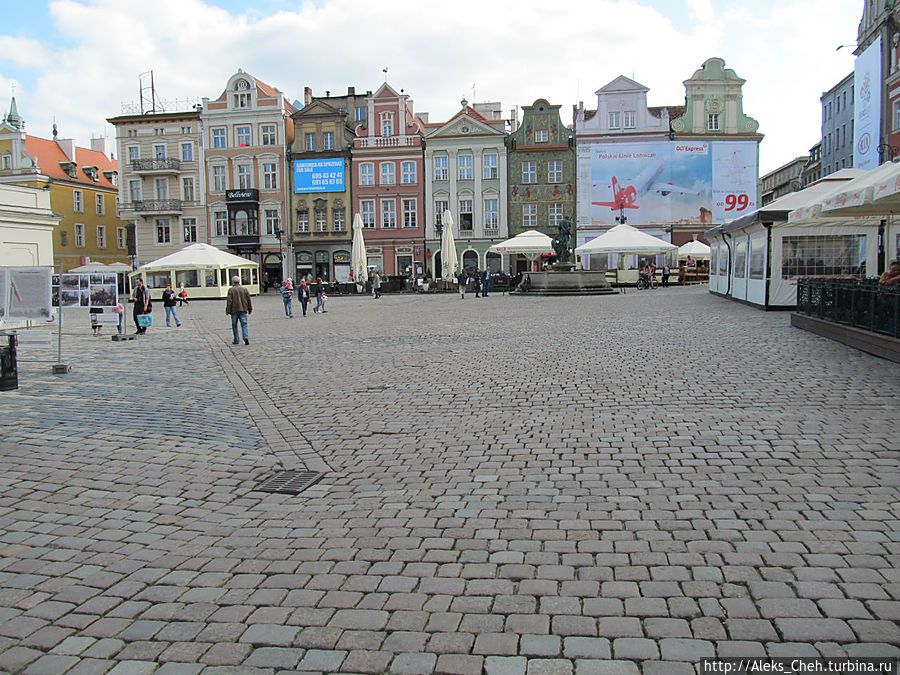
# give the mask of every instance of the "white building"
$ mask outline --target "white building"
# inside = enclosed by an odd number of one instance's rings
[[[49,189],[4,184],[0,184],[0,266],[53,266],[53,228],[60,222],[60,216],[54,215],[51,208]]]

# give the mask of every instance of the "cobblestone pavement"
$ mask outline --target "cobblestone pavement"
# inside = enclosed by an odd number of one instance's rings
[[[90,337],[86,316],[67,315],[64,356],[75,367],[69,375],[51,376],[52,351],[23,347],[19,391],[0,394],[0,671],[36,674],[361,673],[506,675],[693,672],[702,656],[900,655],[900,578],[897,366],[789,326],[787,313],[765,313],[711,296],[699,287],[576,299],[422,296],[331,298],[327,314],[284,319],[279,297],[256,299],[249,346],[233,346],[222,302],[194,302],[182,309],[182,328],[153,327],[145,338],[120,343]],[[256,484],[283,468],[325,471],[324,480],[297,496],[254,491]]]

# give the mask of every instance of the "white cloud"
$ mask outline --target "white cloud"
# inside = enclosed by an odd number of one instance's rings
[[[847,8],[845,0],[795,0],[772,11],[715,10],[710,0],[688,0],[689,29],[679,30],[667,16],[634,0],[578,0],[552,5],[534,0],[491,2],[468,0],[427,5],[417,0],[386,0],[378,4],[346,0],[275,4],[285,8],[265,16],[256,10],[236,15],[198,0],[156,0],[152,3],[111,0],[53,0],[49,13],[66,46],[60,47],[0,34],[0,67],[36,68],[39,76],[16,90],[19,107],[31,133],[48,136],[54,114],[63,134],[86,144],[90,135],[112,130],[103,120],[121,113],[122,102],[137,102],[139,73],[153,69],[158,92],[164,100],[219,96],[228,77],[240,67],[284,91],[291,100],[302,97],[303,86],[311,86],[316,94],[344,92],[349,84],[359,91],[378,88],[386,66],[391,84],[411,94],[418,109],[430,111],[432,122],[446,119],[458,109],[460,98],[483,100],[500,100],[505,112],[541,97],[562,106],[563,121],[570,122],[572,105],[581,99],[589,109],[596,104],[593,92],[622,73],[650,87],[650,105],[683,104],[683,82],[710,56],[720,56],[746,81],[744,111],[759,120],[762,134],[761,167],[763,171],[806,151],[819,135],[818,96],[853,68],[846,50],[836,55],[832,47],[853,40],[857,10]]]

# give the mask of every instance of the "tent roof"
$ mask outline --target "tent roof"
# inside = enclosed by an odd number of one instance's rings
[[[887,162],[843,185],[822,198],[821,217],[841,217],[882,216],[900,211],[900,200],[897,195],[900,190],[900,162]]]
[[[576,248],[576,253],[582,254],[601,253],[660,253],[676,249],[675,245],[650,235],[626,224],[620,224],[601,235]]]
[[[113,272],[116,270],[100,262],[90,262],[80,266],[69,270],[65,273],[79,274],[77,273],[103,272]]]
[[[515,254],[520,253],[525,254],[553,252],[552,238],[545,234],[536,230],[529,230],[504,241],[493,245],[488,250],[500,253]]]
[[[694,240],[683,245],[678,250],[678,256],[681,257],[695,256],[704,257],[710,257],[711,247],[698,240]]]
[[[147,271],[169,269],[222,268],[259,265],[252,261],[226,252],[216,247],[202,243],[194,243],[177,252],[140,266],[138,271]]]

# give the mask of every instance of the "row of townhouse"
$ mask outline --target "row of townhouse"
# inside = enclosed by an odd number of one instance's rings
[[[505,119],[499,103],[470,104],[463,100],[457,113],[444,122],[430,122],[427,113],[416,113],[411,96],[384,83],[375,92],[315,95],[307,88],[302,101],[289,102],[281,91],[240,70],[230,77],[221,96],[185,112],[114,116],[121,167],[119,215],[134,225],[138,263],[147,262],[197,241],[207,241],[259,262],[270,281],[309,274],[338,282],[349,279],[353,216],[362,218],[369,262],[388,275],[433,275],[439,270],[442,212],[452,213],[460,262],[468,268],[524,269],[525,260],[507,260],[488,251],[491,245],[531,228],[555,235],[563,218],[578,223],[578,244],[608,229],[625,206],[617,193],[605,199],[601,192],[622,186],[626,196],[641,167],[607,181],[597,179],[597,150],[604,158],[608,144],[626,144],[631,157],[658,154],[634,152],[635,145],[680,147],[709,159],[703,180],[712,185],[714,144],[742,143],[752,150],[741,153],[742,167],[721,166],[751,176],[740,208],[755,204],[759,136],[756,122],[742,113],[741,79],[716,58],[708,60],[686,83],[686,105],[648,108],[646,87],[621,76],[597,92],[597,110],[573,107],[574,125],[563,123],[560,107],[541,98]],[[712,187],[703,206],[644,222],[632,209],[630,221],[678,243],[707,229],[714,208]],[[653,180],[665,180],[667,173],[653,164]],[[653,181],[638,188],[653,191]]]

